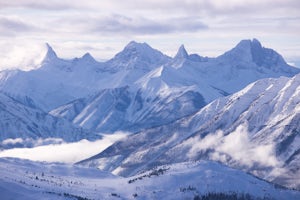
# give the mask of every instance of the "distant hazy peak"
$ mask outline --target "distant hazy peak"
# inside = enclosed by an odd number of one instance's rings
[[[262,46],[259,40],[255,38],[251,39],[253,40],[249,39],[246,39],[242,40],[237,44],[235,48],[240,47],[240,48],[242,47],[246,47],[257,46],[262,48]]]
[[[43,62],[48,62],[52,60],[57,59],[57,55],[51,46],[47,43],[46,42],[47,52],[43,60]]]
[[[253,38],[251,42],[253,46],[254,45],[257,45],[261,47],[262,47],[262,46],[259,40],[255,38]]]
[[[123,51],[130,50],[138,50],[140,51],[144,49],[152,49],[152,47],[150,47],[147,43],[143,42],[145,43],[139,43],[135,41],[132,41],[128,43],[125,47]]]
[[[126,45],[124,49],[115,56],[115,58],[123,60],[127,60],[128,59],[142,56],[143,57],[151,57],[159,51],[154,49],[151,47],[146,43],[140,43],[133,41],[132,41]]]
[[[86,53],[82,56],[82,60],[87,61],[95,61],[95,60],[90,53],[86,52],[88,53]]]
[[[232,49],[228,51],[224,54],[218,57],[218,58],[227,60],[227,62],[233,62],[231,63],[242,62],[252,62],[256,64],[257,66],[261,67],[265,67],[271,69],[271,67],[273,71],[283,70],[284,71],[289,70],[296,71],[296,70],[291,68],[291,69],[287,68],[288,65],[280,54],[275,51],[275,50],[268,48],[263,47],[260,42],[256,39],[251,39],[253,40],[247,39],[249,40],[242,40]]]
[[[125,48],[128,47],[130,47],[142,45],[147,43],[140,43],[133,40],[134,41],[131,41],[127,44]]]
[[[175,59],[184,59],[188,58],[188,54],[183,44],[179,47],[179,48],[177,53],[175,57]]]

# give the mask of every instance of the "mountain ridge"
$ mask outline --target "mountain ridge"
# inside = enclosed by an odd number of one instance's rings
[[[80,127],[76,126],[65,119],[55,117],[36,108],[26,106],[12,98],[0,92],[0,116],[1,120],[0,125],[0,129],[1,133],[0,138],[0,148],[11,148],[15,146],[26,146],[35,145],[33,140],[44,139],[51,139],[54,141],[59,139],[65,142],[72,142],[81,140],[82,138],[86,138],[90,140],[94,140],[98,137],[93,133],[89,131],[85,130]],[[13,140],[17,141],[20,140],[20,142],[13,142]],[[30,141],[26,141],[27,138]],[[8,142],[2,142],[6,140]]]
[[[177,57],[171,58],[154,49],[145,43],[131,42],[113,58],[105,62],[98,62],[88,53],[79,58],[68,60],[59,58],[50,45],[47,44],[48,51],[40,68],[26,72],[22,71],[0,72],[0,91],[17,100],[27,106],[43,110],[57,117],[66,118],[76,125],[93,131],[113,133],[115,131],[128,131],[137,132],[144,129],[162,125],[192,114],[207,104],[218,98],[229,95],[240,90],[248,84],[262,78],[286,76],[292,76],[300,70],[289,67],[283,60],[279,59],[278,62],[269,62],[275,64],[284,62],[284,66],[259,66],[253,61],[251,51],[251,44],[262,51],[262,58],[268,57],[270,53],[280,59],[280,55],[272,50],[264,49],[258,40],[243,40],[236,47],[219,57],[215,58],[207,58],[194,54],[188,54],[183,45],[179,48]],[[287,68],[287,70],[273,70],[279,68]],[[247,50],[243,53],[242,49]],[[262,63],[266,62],[262,59]]]
[[[251,49],[252,43],[264,51],[260,43],[255,40],[243,40],[236,47],[219,57],[215,58],[207,58],[194,54],[188,55],[183,45],[179,47],[177,55],[173,58],[168,57],[144,43],[131,42],[113,58],[105,62],[96,62],[89,54],[68,61],[56,57],[55,51],[49,46],[49,55],[56,58],[50,62],[44,64],[41,68],[30,72],[20,72],[4,81],[0,84],[0,88],[13,97],[27,103],[22,96],[29,96],[36,106],[51,113],[58,117],[68,116],[66,108],[69,107],[77,125],[79,121],[86,122],[81,125],[89,129],[111,133],[117,130],[136,131],[151,127],[147,122],[150,116],[168,116],[167,112],[176,113],[177,117],[173,114],[167,117],[154,117],[153,121],[157,121],[161,125],[188,115],[217,98],[236,92],[252,82],[262,78],[285,76],[291,76],[300,70],[290,68],[286,63],[281,67],[275,66],[265,67],[256,65],[252,58]],[[81,110],[72,111],[73,106],[64,106],[79,99],[86,98],[86,108],[90,107],[88,101],[93,101],[88,96],[115,91],[129,87],[126,96],[105,95],[101,98],[103,102],[124,101],[121,99],[126,97],[128,106],[120,112],[117,107],[112,107],[105,104],[94,109],[86,109],[93,113],[80,114],[85,111],[83,106]],[[87,116],[94,116],[97,113],[106,113],[113,122],[109,120],[102,122],[103,114],[93,120]],[[123,120],[119,121],[113,120],[114,116],[124,116]],[[135,109],[137,105],[141,106],[136,114],[130,109]],[[165,109],[163,107],[166,102],[170,102]],[[60,115],[60,110],[64,110],[64,114]],[[198,100],[201,104],[194,104]],[[289,70],[280,70],[287,67]],[[127,127],[136,127],[130,130]],[[87,118],[78,120],[83,116]],[[11,94],[13,90],[16,94]],[[274,53],[275,57],[279,55]],[[42,79],[44,83],[40,83]]]

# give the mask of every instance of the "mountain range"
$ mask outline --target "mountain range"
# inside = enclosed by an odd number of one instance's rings
[[[124,49],[113,58],[105,62],[96,62],[88,52],[82,57],[69,60],[60,59],[49,45],[47,45],[48,51],[39,69],[28,71],[5,71],[0,73],[0,90],[6,94],[27,106],[38,108],[54,116],[66,118],[74,124],[93,131],[111,133],[120,130],[136,132],[146,128],[162,125],[192,114],[215,99],[234,93],[256,80],[263,78],[286,76],[290,77],[298,73],[299,69],[289,66],[280,55],[273,50],[262,47],[258,40],[243,40],[235,47],[217,58],[202,57],[196,54],[188,54],[182,44],[175,57],[171,58],[152,48],[145,43],[130,42]]]
[[[289,188],[300,189],[300,139],[299,135],[300,127],[298,123],[300,115],[300,69],[288,65],[280,54],[271,49],[263,47],[257,39],[240,41],[234,48],[217,57],[213,58],[188,53],[183,45],[179,47],[178,51],[174,57],[170,57],[144,43],[131,42],[120,52],[110,60],[98,63],[88,52],[80,58],[68,59],[59,58],[50,45],[46,43],[47,49],[45,57],[38,68],[30,71],[14,70],[7,70],[0,72],[0,112],[1,148],[12,148],[15,144],[29,146],[32,138],[53,142],[72,142],[84,139],[93,140],[101,138],[100,133],[114,134],[117,130],[133,133],[96,155],[79,162],[80,166],[95,168],[126,177],[138,177],[160,166],[172,166],[177,163],[189,163],[201,160],[211,160],[249,173],[263,179]]]

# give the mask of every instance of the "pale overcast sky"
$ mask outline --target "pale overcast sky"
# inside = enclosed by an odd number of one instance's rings
[[[83,0],[0,0],[0,68],[14,67],[21,65],[32,65],[39,61],[44,48],[44,43],[48,42],[55,50],[59,57],[65,58],[80,57],[88,51],[98,60],[110,58],[123,49],[126,44],[133,40],[146,43],[168,55],[173,56],[180,45],[184,44],[189,53],[197,53],[203,56],[217,56],[230,49],[241,40],[255,38],[259,39],[264,46],[272,48],[281,53],[288,62],[300,62],[300,0],[254,0],[250,1],[238,0],[142,0]]]

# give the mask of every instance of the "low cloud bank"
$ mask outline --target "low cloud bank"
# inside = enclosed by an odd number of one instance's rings
[[[64,143],[64,140],[60,138],[48,138],[44,139],[40,138],[39,139],[25,138],[26,139],[20,138],[16,138],[14,139],[11,138],[4,140],[1,142],[0,143],[0,148],[1,150],[5,149],[18,148],[30,148],[45,145],[56,144],[60,144]]]
[[[50,144],[42,146],[38,146],[31,148],[17,148],[0,151],[0,157],[12,157],[32,160],[35,161],[58,162],[67,163],[75,163],[99,153],[118,140],[129,134],[127,133],[119,132],[112,135],[104,135],[102,139],[94,141],[82,140],[78,142],[72,143],[63,143],[60,139],[56,140],[50,139],[35,141],[38,143],[42,142],[51,141],[55,142],[54,144]],[[1,143],[10,143],[12,144],[15,143],[22,142],[22,139],[6,140]]]

